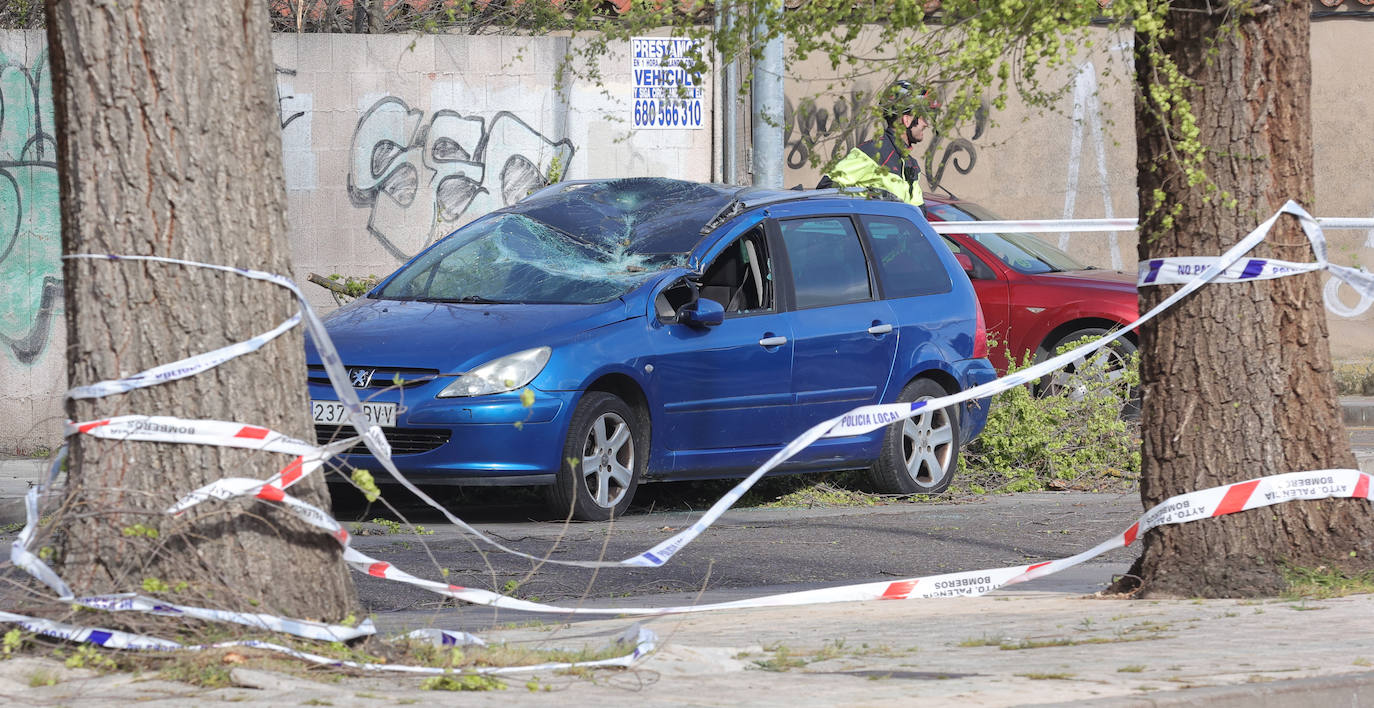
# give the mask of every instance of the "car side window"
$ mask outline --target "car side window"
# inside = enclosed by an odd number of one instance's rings
[[[955,240],[945,235],[940,236],[945,244],[955,254],[965,254],[973,264],[973,268],[969,275],[970,279],[977,280],[996,280],[996,272],[975,254],[962,246]]]
[[[774,307],[772,269],[763,228],[754,228],[739,237],[736,241],[725,248],[705,270],[699,284],[700,297],[715,300],[723,306],[727,315],[772,311]]]
[[[949,273],[932,245],[911,221],[897,217],[861,215],[860,220],[868,234],[878,273],[882,280],[884,296],[888,298],[908,297],[943,293],[951,291],[952,285]]]
[[[779,226],[790,265],[797,307],[802,308],[858,302],[873,299],[866,257],[852,222],[848,217],[819,217],[780,221]]]

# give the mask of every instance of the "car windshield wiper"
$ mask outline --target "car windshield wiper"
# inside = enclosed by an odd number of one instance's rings
[[[413,299],[419,302],[442,303],[490,304],[508,304],[509,301],[496,300],[477,295],[467,295],[459,298],[445,297],[418,297]]]

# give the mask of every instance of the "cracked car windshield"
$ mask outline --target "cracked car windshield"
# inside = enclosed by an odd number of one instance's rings
[[[564,193],[539,197],[469,225],[430,249],[404,268],[376,294],[378,298],[440,302],[586,304],[606,302],[623,295],[665,269],[683,265],[690,250],[700,238],[699,228],[724,199],[719,191],[665,180],[634,179],[569,187]]]
[[[471,227],[458,236],[446,240],[406,267],[379,294],[380,298],[442,302],[511,303],[598,303],[612,300],[629,291],[666,266],[663,258],[627,253],[623,249],[595,247],[519,214],[504,214]]]

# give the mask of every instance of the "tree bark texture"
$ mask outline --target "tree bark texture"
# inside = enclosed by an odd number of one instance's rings
[[[1175,494],[1276,473],[1356,467],[1339,414],[1318,273],[1258,282],[1208,285],[1142,329],[1143,439],[1142,499],[1146,509]],[[1174,31],[1161,47],[1195,86],[1183,92],[1198,120],[1206,170],[1221,192],[1189,186],[1164,125],[1179,134],[1178,121],[1162,117],[1148,91],[1161,83],[1162,67],[1136,38],[1137,136],[1141,229],[1139,258],[1221,254],[1290,199],[1310,206],[1314,189],[1310,98],[1309,3],[1292,0],[1269,2],[1188,0],[1172,3],[1167,25]],[[1367,569],[1374,558],[1370,506],[1365,500],[1300,501],[1157,529],[1146,535],[1135,573],[1146,595],[1221,597],[1271,595],[1285,588],[1281,564]],[[1315,259],[1295,218],[1283,217],[1253,256],[1303,261]],[[1178,286],[1142,288],[1141,311],[1152,308]],[[1167,195],[1161,208],[1153,209],[1156,189]],[[1165,217],[1178,208],[1171,225]]]
[[[266,14],[258,1],[229,4],[160,0],[116,4],[90,0],[48,0],[49,30],[57,125],[64,253],[154,255],[289,274],[281,141],[273,90],[273,68]],[[107,441],[73,435],[68,491],[54,541],[56,568],[78,593],[138,590],[166,585],[171,600],[334,621],[353,610],[357,598],[336,541],[264,501],[207,502],[174,519],[160,512],[185,493],[223,476],[266,478],[291,460],[284,455],[195,445]],[[275,327],[297,311],[296,299],[279,286],[220,272],[156,263],[70,259],[65,262],[69,380],[76,386],[116,378],[245,339]],[[76,422],[138,413],[243,422],[313,441],[307,410],[302,334],[299,326],[262,349],[190,378],[101,399],[67,402],[67,414]],[[292,488],[291,493],[326,509],[330,500],[318,473]],[[159,530],[154,539],[137,525]]]

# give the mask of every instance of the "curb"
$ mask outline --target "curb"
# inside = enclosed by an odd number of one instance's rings
[[[1374,426],[1374,396],[1344,396],[1340,398],[1343,421],[1347,427],[1367,427]]]
[[[1374,703],[1374,673],[1359,673],[1230,686],[1184,689],[1173,692],[1141,696],[1124,696],[1059,703],[1025,705],[1089,708],[1111,706],[1115,708],[1181,708],[1185,706],[1208,706],[1212,708],[1304,708],[1311,706],[1364,706]]]

